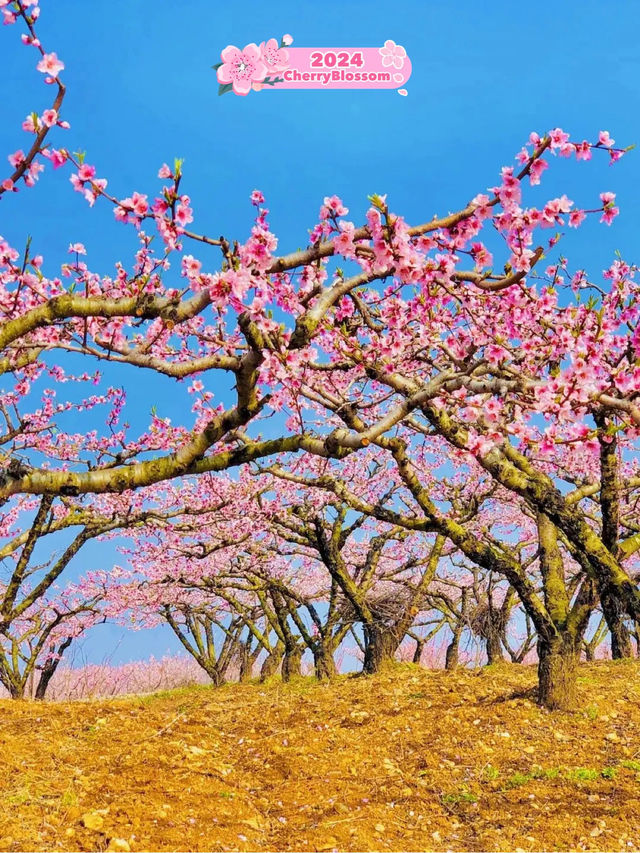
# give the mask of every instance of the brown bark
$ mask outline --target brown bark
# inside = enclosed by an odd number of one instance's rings
[[[602,541],[614,557],[620,560],[619,531],[620,507],[619,480],[619,462],[616,433],[609,423],[604,413],[598,412],[593,416],[598,428],[598,437],[600,445],[600,466],[601,470],[600,501],[602,517]],[[624,622],[626,611],[624,602],[611,584],[601,583],[599,592],[603,611],[611,636],[611,650],[613,659],[629,658],[633,657],[630,635]]]
[[[302,648],[298,645],[286,649],[283,657],[281,673],[284,682],[289,682],[292,678],[301,676],[301,670]]]
[[[485,639],[486,641],[487,665],[493,665],[504,661],[504,657],[502,649],[500,634],[498,629],[492,626]]]
[[[44,665],[39,679],[37,684],[34,698],[37,700],[44,700],[50,682],[58,667],[64,653],[73,641],[73,637],[67,637],[60,645],[56,652],[55,657],[49,658]]]
[[[541,636],[538,640],[538,654],[539,660],[538,669],[539,689],[538,696],[540,704],[551,710],[571,710],[576,706],[577,666],[579,657],[578,648],[573,638],[568,636],[558,637],[548,640]]]
[[[260,671],[260,681],[262,682],[277,672],[282,660],[283,654],[283,645],[279,642],[272,651],[269,652],[262,664]]]
[[[249,642],[242,642],[239,649],[240,660],[238,680],[241,683],[246,683],[251,679],[252,671],[252,662],[250,658],[249,646]]]
[[[614,592],[607,589],[602,589],[600,595],[601,605],[611,637],[611,651],[613,659],[633,658],[633,652],[630,634],[625,624],[626,609],[623,602]]]
[[[385,626],[373,623],[373,625],[364,625],[365,641],[365,652],[363,668],[363,674],[374,674],[393,661],[395,652],[400,642],[394,630]]]
[[[318,680],[330,679],[336,676],[337,672],[334,657],[328,650],[321,646],[316,646],[313,650],[315,675]]]
[[[460,639],[462,631],[461,626],[458,626],[454,631],[452,639],[447,648],[445,660],[445,670],[452,671],[458,667],[459,661],[459,649]]]
[[[416,648],[414,652],[413,659],[414,664],[420,665],[425,644],[425,641],[421,639],[416,639]]]

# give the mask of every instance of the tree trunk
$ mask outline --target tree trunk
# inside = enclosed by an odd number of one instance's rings
[[[214,665],[208,665],[206,668],[207,673],[215,687],[221,687],[225,682],[225,678],[223,673],[220,668]]]
[[[4,684],[9,693],[11,699],[24,699],[25,687],[27,686],[24,684],[16,684],[13,683],[9,684]]]
[[[292,648],[287,649],[284,654],[281,673],[283,681],[288,682],[293,678],[301,676],[301,668],[302,648],[296,645]]]
[[[416,639],[416,648],[414,652],[413,659],[413,663],[420,665],[422,657],[425,641],[421,639]]]
[[[505,661],[504,658],[499,631],[494,627],[490,625],[486,638],[487,665],[491,665]]]
[[[44,700],[47,689],[52,678],[58,666],[49,666],[45,665],[38,680],[34,697],[37,700]]]
[[[452,639],[447,648],[445,660],[445,669],[451,671],[456,669],[459,663],[459,647],[461,631],[456,631],[453,635]]]
[[[337,671],[333,654],[322,646],[313,649],[315,675],[318,680],[331,679],[337,675]]]
[[[633,658],[630,634],[624,622],[626,611],[624,604],[614,592],[601,590],[601,605],[611,635],[611,650],[613,659]]]
[[[640,632],[639,628],[638,623],[635,623],[634,630],[633,634],[636,645],[636,657],[640,658]]]
[[[279,643],[276,648],[268,654],[263,663],[260,670],[260,681],[263,682],[268,678],[276,673],[281,662],[283,653]]]
[[[72,643],[74,637],[66,637],[60,644],[56,651],[55,645],[51,645],[49,650],[51,655],[44,663],[36,688],[34,696],[35,700],[44,700],[49,684],[57,669],[62,659],[64,653]],[[30,681],[33,677],[33,670],[32,672]]]
[[[249,643],[245,642],[240,643],[239,656],[239,670],[238,679],[239,683],[246,683],[252,678],[252,662],[250,654]]]
[[[578,646],[573,638],[567,636],[555,637],[549,640],[541,636],[538,639],[538,658],[539,702],[545,707],[551,710],[570,710],[576,706],[577,667],[579,656]]]
[[[365,651],[363,669],[363,673],[368,674],[375,673],[394,660],[394,655],[398,645],[397,636],[393,630],[373,623],[373,625],[364,625],[365,645]]]

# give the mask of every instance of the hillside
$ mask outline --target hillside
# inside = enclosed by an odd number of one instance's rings
[[[530,668],[508,666],[452,675],[404,666],[370,679],[343,677],[329,687],[308,679],[289,685],[229,685],[220,689],[196,688],[151,696],[79,703],[0,703],[0,848],[4,850],[353,850],[640,850],[640,667],[636,662],[584,664],[579,675],[583,709],[572,714],[544,712],[532,702],[535,672]]]

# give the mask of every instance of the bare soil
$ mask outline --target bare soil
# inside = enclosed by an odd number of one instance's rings
[[[640,850],[640,665],[636,662],[601,662],[580,667],[580,709],[570,713],[548,712],[535,705],[535,669],[507,665],[451,674],[402,665],[370,678],[341,677],[327,686],[312,679],[184,690],[150,696],[75,703],[0,702],[0,849],[4,851],[51,850],[193,851],[252,850],[447,851]]]

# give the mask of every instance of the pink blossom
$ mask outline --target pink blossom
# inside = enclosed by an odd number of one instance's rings
[[[619,215],[619,208],[615,206],[608,206],[604,211],[600,221],[610,226],[615,217]]]
[[[495,188],[502,204],[506,207],[519,204],[521,197],[521,188],[520,183],[517,178],[513,175],[513,167],[504,167],[501,172],[502,178],[502,187]]]
[[[84,181],[91,180],[95,176],[96,172],[95,167],[87,164],[82,164],[79,168],[77,174],[80,181]]]
[[[241,307],[243,299],[251,284],[250,276],[245,271],[237,272],[234,270],[229,270],[222,274],[216,274],[211,277],[211,281],[209,287],[209,293],[214,304],[222,308],[227,305],[230,301],[234,302],[237,309]]]
[[[96,199],[107,186],[107,179],[96,179],[98,178],[92,180],[90,188],[85,188],[84,195],[90,206],[94,205]]]
[[[610,148],[615,144],[615,140],[611,138],[608,131],[600,131],[598,136],[599,144],[605,147]]]
[[[579,227],[579,226],[586,218],[586,214],[584,210],[576,209],[571,211],[569,217],[569,226],[575,228]]]
[[[163,179],[169,179],[173,177],[171,170],[167,164],[163,164],[158,173],[158,178]]]
[[[481,269],[485,267],[491,267],[493,263],[493,258],[491,254],[482,243],[478,242],[471,245],[471,252],[477,269]]]
[[[46,149],[43,152],[43,156],[47,157],[50,161],[55,169],[59,168],[65,164],[68,158],[68,155],[66,151],[57,149]]]
[[[57,54],[55,52],[48,54],[44,54],[37,66],[37,70],[43,73],[56,77],[65,67],[63,62],[57,58]]]
[[[147,196],[136,192],[134,192],[131,198],[131,204],[135,213],[139,216],[144,216],[148,211],[148,205]]]
[[[501,360],[505,359],[508,355],[507,351],[501,346],[495,344],[491,344],[485,348],[485,354],[488,361],[493,365],[498,365]]]
[[[200,261],[195,258],[191,255],[185,255],[182,259],[182,265],[183,275],[190,277],[196,277],[200,274],[202,265]]]
[[[258,206],[265,203],[264,196],[261,191],[257,190],[253,190],[251,194],[250,198],[253,205]]]
[[[284,35],[283,35],[281,40],[282,42],[285,46],[290,46],[293,42],[293,38],[290,34],[286,34]]]
[[[338,196],[335,195],[330,197],[325,197],[323,206],[321,207],[319,216],[322,221],[333,216],[334,217],[343,216],[348,213],[348,209],[343,204],[341,200]]]
[[[234,93],[244,96],[249,93],[253,82],[262,82],[268,74],[267,66],[263,60],[260,49],[255,43],[249,43],[242,51],[231,45],[222,50],[221,57],[224,63],[217,69],[217,80],[223,84],[232,84]]]
[[[582,143],[576,144],[575,148],[576,152],[576,159],[586,161],[590,160],[592,156],[591,147],[587,141],[583,141]]]
[[[309,238],[311,245],[319,242],[331,233],[331,227],[329,223],[325,221],[323,221],[310,230],[310,236]]]
[[[531,185],[536,185],[540,184],[540,177],[544,170],[548,168],[548,163],[543,159],[537,159],[531,164],[530,171],[530,181]]]
[[[184,228],[185,226],[193,221],[192,209],[189,205],[189,196],[182,196],[180,202],[176,207],[176,211],[175,218],[177,223]]]
[[[30,187],[33,186],[38,179],[39,175],[45,168],[43,164],[36,160],[34,160],[30,165],[24,178],[25,184]]]
[[[545,435],[543,439],[539,444],[539,451],[542,456],[547,456],[553,452],[555,445],[553,440],[549,435]]]
[[[75,253],[83,255],[87,254],[85,247],[82,243],[78,242],[76,243],[70,244],[68,249],[68,253]]]
[[[57,123],[58,117],[56,110],[52,109],[48,109],[43,112],[41,117],[42,121],[47,127],[51,127]]]
[[[559,128],[555,128],[549,132],[549,136],[551,141],[550,149],[555,149],[559,148],[567,143],[569,139],[569,135],[563,131]]]
[[[23,150],[19,150],[14,153],[8,156],[8,161],[13,167],[17,169],[25,160],[25,155]]]
[[[400,69],[403,67],[405,58],[407,57],[406,51],[402,46],[398,45],[391,39],[385,41],[384,46],[377,51],[382,57],[382,67],[393,67]]]
[[[527,272],[531,266],[531,259],[533,258],[534,252],[531,250],[524,248],[515,253],[511,258],[511,264],[516,271],[523,272]]]
[[[351,316],[355,313],[355,308],[353,300],[350,298],[345,296],[340,301],[336,313],[336,320],[340,322]]]
[[[600,198],[604,206],[603,214],[600,221],[608,225],[610,225],[615,217],[619,214],[619,208],[614,205],[616,194],[612,192],[605,192],[600,194]]]
[[[495,423],[498,421],[498,417],[502,409],[502,404],[497,398],[492,397],[484,404],[484,412],[486,420],[491,423]]]
[[[343,220],[339,222],[340,234],[333,240],[335,251],[346,258],[353,259],[356,257],[355,246],[353,239],[355,228],[355,224]]]
[[[274,37],[265,42],[260,43],[261,56],[268,69],[267,74],[272,75],[285,70],[289,67],[289,52],[284,48],[279,48],[278,42]]]

